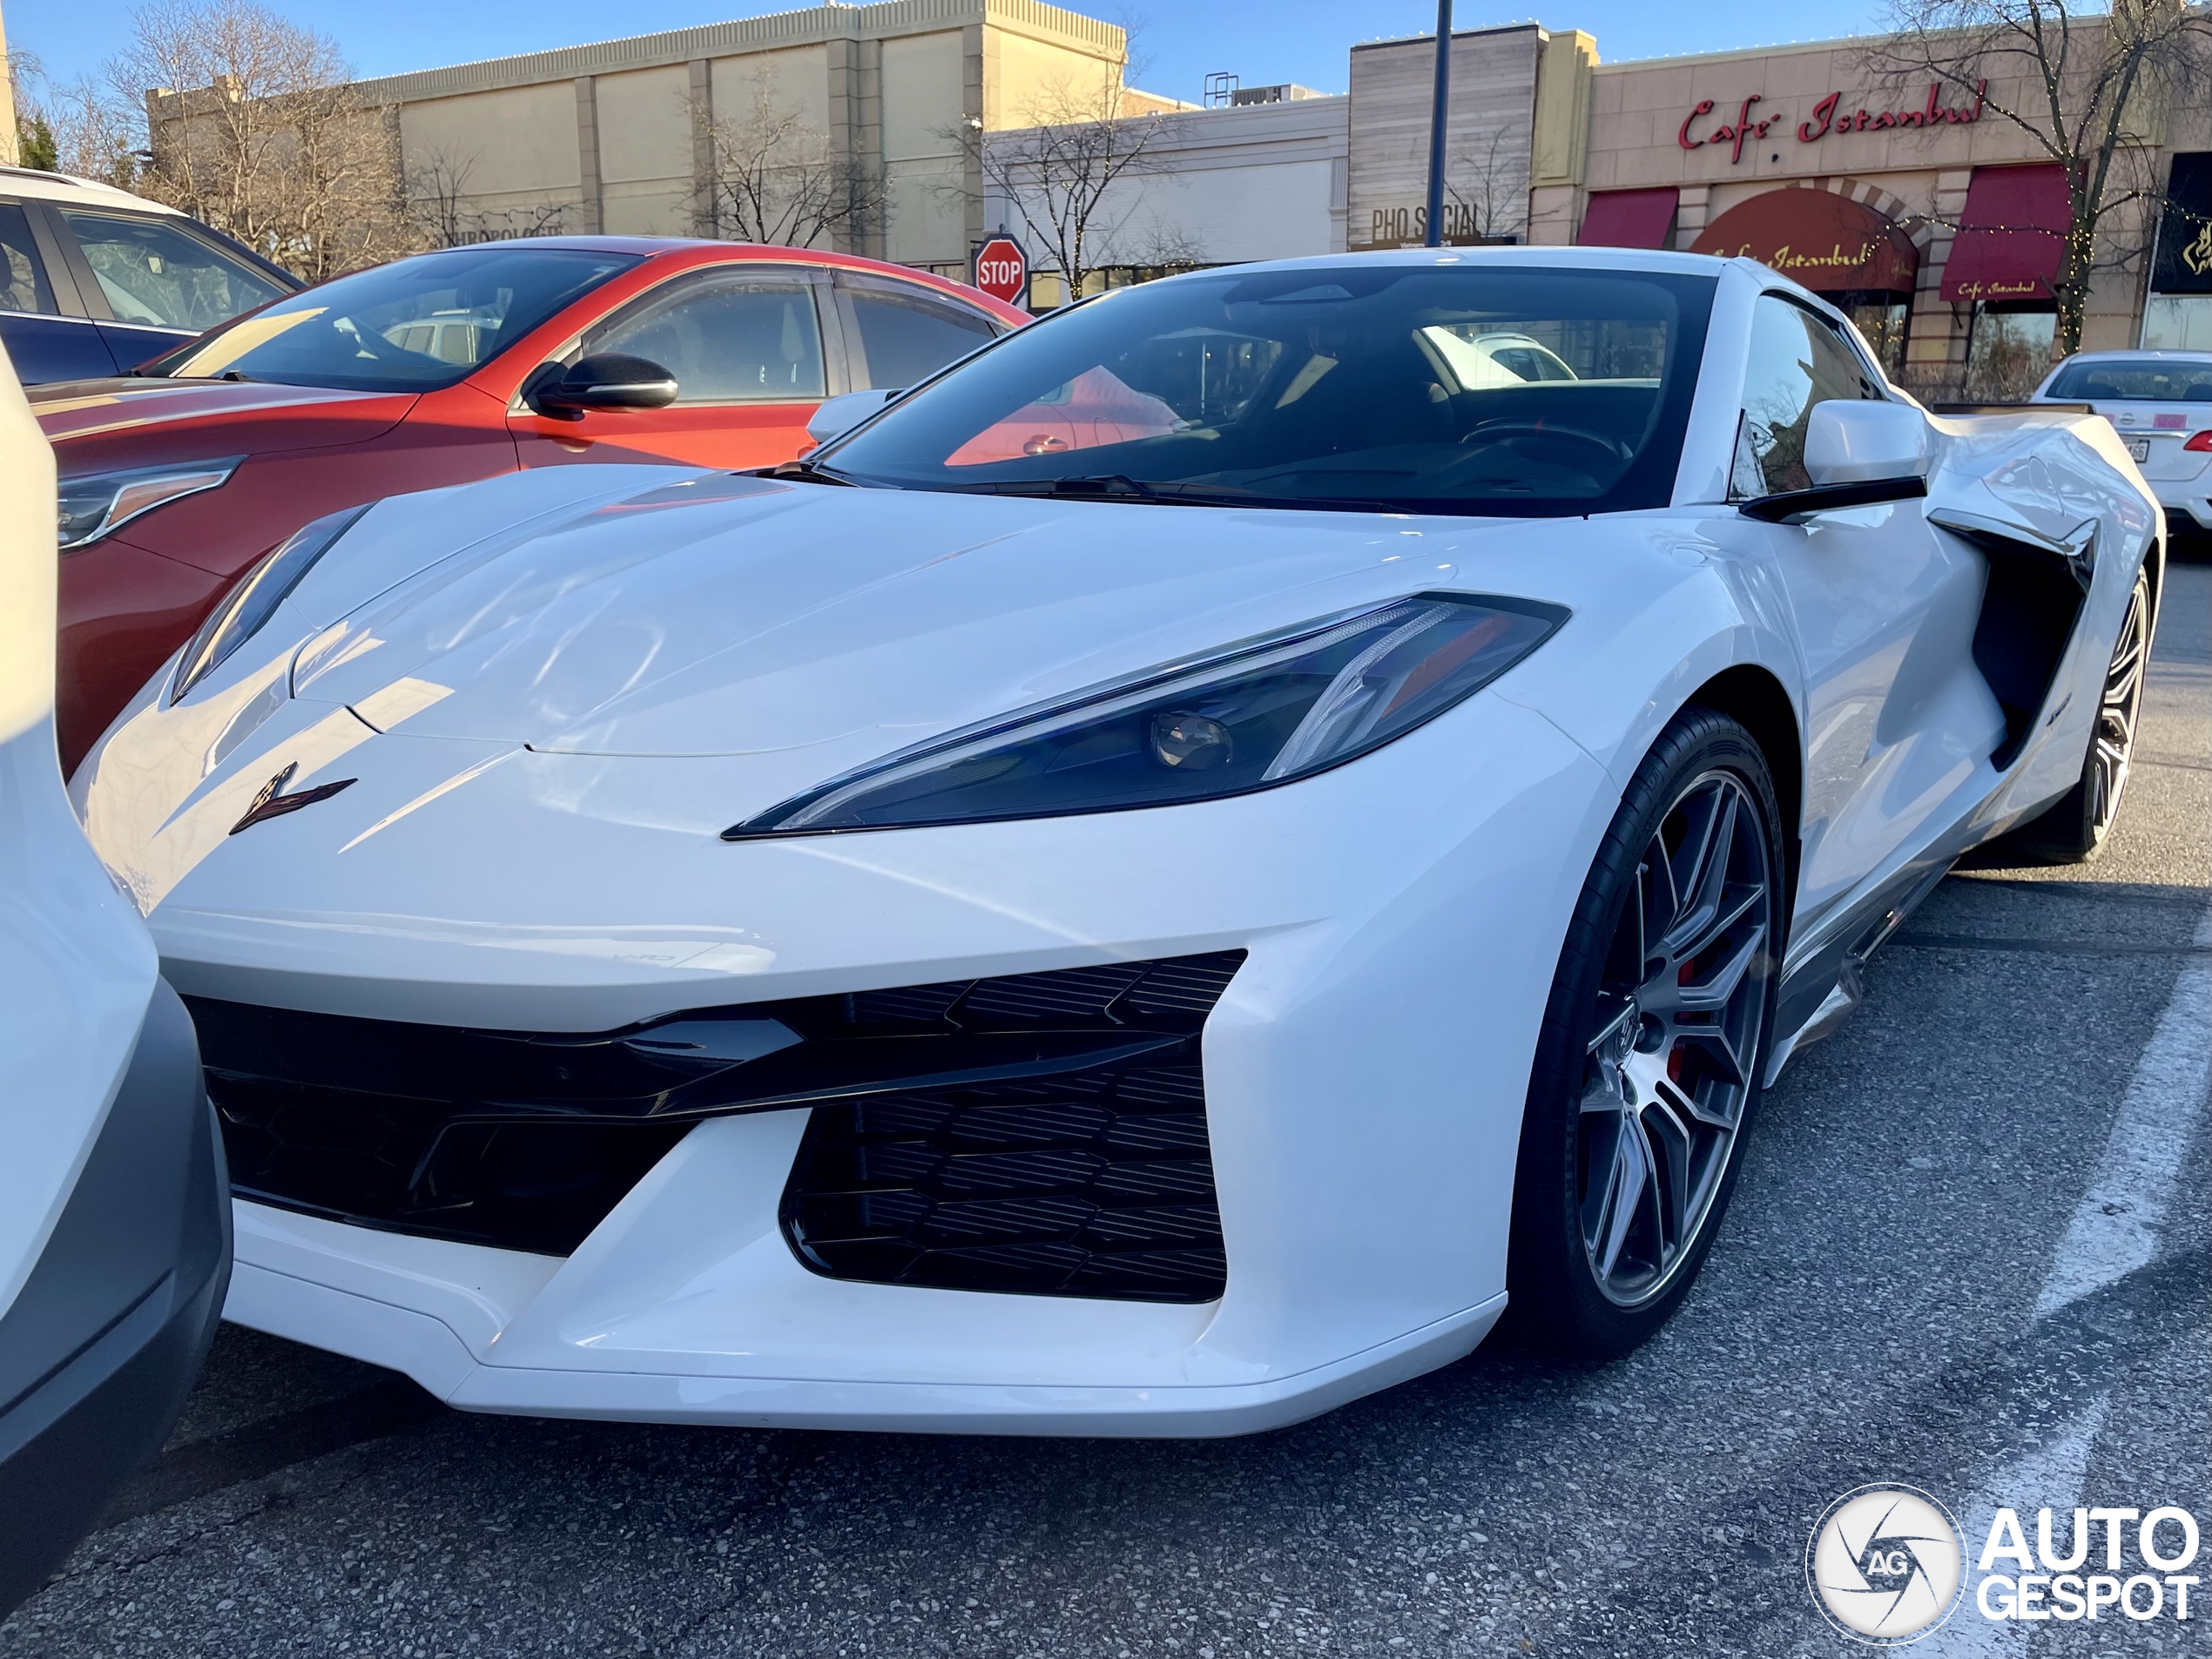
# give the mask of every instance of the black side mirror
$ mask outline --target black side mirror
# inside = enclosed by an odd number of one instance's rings
[[[648,360],[626,354],[609,353],[584,356],[563,373],[543,378],[529,390],[527,401],[535,412],[556,419],[577,420],[587,411],[654,409],[668,407],[678,395],[678,383],[669,370]]]

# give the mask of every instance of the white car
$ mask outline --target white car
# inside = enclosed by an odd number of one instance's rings
[[[0,352],[0,1618],[39,1588],[168,1436],[215,1331],[230,1266],[229,1206],[219,1141],[186,1010],[164,981],[145,925],[88,849],[61,782],[53,716],[56,660],[55,462]]]
[[[2091,855],[2120,803],[2163,554],[2156,512],[2107,421],[2066,412],[1937,420],[1894,390],[1837,314],[1761,266],[1672,253],[1538,248],[1366,255],[1199,273],[1113,293],[1003,339],[769,476],[667,469],[552,468],[325,519],[270,556],[115,725],[75,778],[91,840],[140,905],[198,1021],[240,1197],[233,1319],[402,1370],[460,1408],[685,1422],[1049,1433],[1211,1435],[1285,1424],[1467,1353],[1507,1308],[1561,1348],[1615,1354],[1649,1334],[1684,1295],[1713,1237],[1763,1084],[1854,1003],[1859,963],[1965,849],[2010,831],[2055,859]],[[1476,323],[1544,341],[1578,378],[1467,388],[1428,331]]]
[[[2085,403],[2111,421],[2167,514],[2177,524],[2185,520],[2201,532],[2212,533],[2212,352],[2128,351],[2075,354],[2057,366],[2033,395],[2035,401]]]

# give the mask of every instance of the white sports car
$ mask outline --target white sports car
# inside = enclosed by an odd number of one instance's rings
[[[92,842],[141,906],[198,1025],[239,1198],[231,1318],[405,1371],[456,1407],[694,1423],[1203,1436],[1286,1424],[1468,1352],[1511,1305],[1533,1338],[1586,1355],[1620,1352],[1679,1304],[1713,1240],[1763,1085],[1856,1001],[1859,963],[1962,853],[2003,833],[2041,858],[2091,856],[2121,800],[2163,557],[2155,505],[2107,422],[2063,411],[1938,420],[1892,388],[1848,324],[1766,268],[1684,254],[1529,248],[1379,254],[1204,272],[1115,293],[1006,337],[772,475],[579,466],[395,499],[311,526],[257,570],[111,730],[75,781]],[[1539,343],[1573,378],[1460,377],[1470,341],[1507,333]]]

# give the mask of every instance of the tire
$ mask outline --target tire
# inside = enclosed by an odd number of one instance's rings
[[[1602,1360],[1631,1351],[1662,1325],[1694,1282],[1733,1191],[1740,1148],[1757,1104],[1787,921],[1783,827],[1770,768],[1758,744],[1740,723],[1695,705],[1676,716],[1639,767],[1602,844],[1568,928],[1532,1067],[1514,1183],[1507,1320],[1527,1344],[1568,1357]]]
[[[2036,818],[1976,849],[1967,862],[1973,868],[2091,863],[2099,856],[2116,819],[2130,768],[2153,634],[2154,615],[2150,571],[2147,566],[2138,573],[2106,675],[2098,712],[2078,781],[2069,792]]]

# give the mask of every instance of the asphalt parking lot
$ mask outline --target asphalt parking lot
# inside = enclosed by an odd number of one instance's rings
[[[1804,1585],[1807,1529],[1832,1499],[1866,1480],[1908,1480],[1946,1499],[1978,1543],[1993,1502],[2182,1504],[2205,1516],[2212,1445],[2205,1038],[2212,1015],[2212,570],[2198,562],[2172,574],[2128,806],[2106,857],[2087,868],[1954,874],[1871,966],[1866,1007],[1769,1096],[1719,1246],[1683,1315],[1647,1349],[1602,1370],[1566,1370],[1501,1347],[1302,1426],[1216,1443],[1035,1442],[605,1426],[458,1415],[388,1373],[228,1326],[169,1452],[48,1588],[0,1629],[0,1656],[1231,1656],[1266,1653],[1822,1656],[1854,1650],[1819,1621]],[[2036,1654],[2212,1653],[2212,1620],[2033,1627]],[[1917,1653],[2016,1653],[2027,1629],[1954,1623]]]

